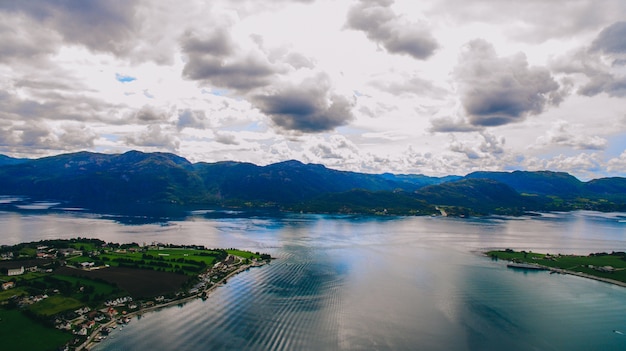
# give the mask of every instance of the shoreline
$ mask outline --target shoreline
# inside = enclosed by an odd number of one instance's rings
[[[570,275],[593,280],[614,285],[626,288],[626,283],[618,280],[602,277],[597,276],[582,272],[548,266],[536,263],[523,263],[537,267],[528,269],[549,271],[551,275],[552,274],[557,273],[557,274]],[[478,251],[482,256],[486,257],[490,257],[486,251]],[[509,267],[507,263],[507,268],[519,269],[522,270],[526,268],[522,267]],[[509,260],[505,260],[510,263],[514,263],[516,262]]]
[[[626,287],[626,283],[624,282],[608,278],[600,277],[581,272],[579,272],[563,269],[551,267],[541,265],[537,265],[552,273],[556,273],[560,274],[571,275],[594,280],[615,285],[622,287]]]
[[[125,318],[132,319],[132,318],[145,313],[157,311],[161,309],[173,306],[183,303],[183,304],[202,297],[204,295],[207,299],[210,293],[219,287],[224,285],[224,281],[251,268],[264,266],[269,263],[266,261],[262,261],[240,266],[234,270],[217,282],[209,287],[204,289],[200,292],[183,298],[166,302],[156,305],[140,309],[129,313],[125,315]],[[116,325],[118,320],[114,319],[110,321],[101,325],[92,332],[87,339],[87,340],[77,347],[76,348],[77,351],[90,350],[101,342],[94,341],[103,328],[110,328]]]

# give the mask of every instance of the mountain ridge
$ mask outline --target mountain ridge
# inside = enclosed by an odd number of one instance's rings
[[[86,207],[161,204],[196,206],[205,205],[235,207],[272,207],[289,211],[391,214],[435,214],[445,207],[451,215],[521,214],[530,211],[589,209],[604,211],[626,210],[626,178],[617,177],[601,178],[584,182],[567,173],[550,171],[474,172],[464,176],[431,177],[419,174],[372,174],[335,170],[319,164],[306,164],[296,160],[291,160],[260,166],[251,163],[231,161],[193,163],[182,157],[171,153],[130,151],[119,154],[108,154],[84,151],[32,159],[16,159],[0,154],[0,195],[23,195],[38,199],[54,199]]]

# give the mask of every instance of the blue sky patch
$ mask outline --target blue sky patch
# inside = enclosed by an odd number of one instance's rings
[[[118,73],[117,72],[115,76],[117,81],[124,83],[128,83],[136,80],[137,78],[127,75],[123,75]]]

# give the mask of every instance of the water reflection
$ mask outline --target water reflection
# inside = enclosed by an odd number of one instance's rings
[[[5,212],[0,214],[3,235],[1,239],[6,244],[52,237],[96,237],[115,242],[171,242],[219,247],[235,247],[270,253],[279,258],[267,266],[251,270],[232,278],[205,301],[196,300],[182,306],[145,314],[98,346],[97,350],[200,349],[225,350],[302,350],[319,349],[362,350],[501,350],[554,349],[583,350],[592,349],[617,350],[626,348],[626,339],[613,331],[626,328],[626,289],[575,277],[548,274],[544,272],[524,273],[506,269],[503,262],[494,262],[473,252],[490,247],[521,249],[537,251],[585,253],[626,249],[622,215],[580,212],[539,217],[463,219],[422,217],[416,218],[384,218],[285,214],[277,215],[230,213],[228,218],[208,216],[206,212],[188,213],[184,220],[168,220],[166,224],[122,225],[120,221],[96,215],[59,213],[43,215],[28,215]]]

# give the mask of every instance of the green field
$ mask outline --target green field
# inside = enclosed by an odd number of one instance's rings
[[[622,252],[610,253],[601,253],[591,254],[587,256],[574,255],[545,254],[521,251],[503,250],[505,251],[490,251],[486,253],[489,257],[516,262],[533,263],[548,267],[557,268],[576,272],[580,272],[599,277],[611,279],[623,282],[626,282],[626,254]],[[603,272],[598,270],[597,267],[606,267],[607,265],[615,269],[611,272]]]
[[[20,350],[39,351],[56,350],[58,346],[66,343],[73,338],[71,334],[47,327],[32,320],[25,316],[17,310],[7,310],[0,308],[0,339],[2,343],[1,349],[5,351],[16,351]]]
[[[18,296],[27,295],[27,293],[24,289],[18,288],[13,288],[15,289],[11,289],[4,291],[0,290],[0,302],[6,301],[10,299],[10,298],[14,296]]]
[[[199,274],[204,269],[212,265],[215,261],[215,256],[200,256],[194,253],[195,250],[175,249],[168,249],[166,250],[151,250],[141,253],[107,253],[99,255],[98,258],[103,263],[112,266],[158,270],[166,272],[173,272],[191,276]]]
[[[133,251],[108,250],[104,253],[98,255],[96,261],[113,266],[132,268],[152,269],[167,272],[172,272],[191,276],[195,276],[218,261],[225,258],[225,251],[221,250],[203,250],[184,248],[162,248],[157,250],[153,249],[142,251],[137,250]],[[227,250],[228,253],[245,258],[257,258],[261,255],[239,250]]]
[[[247,251],[238,250],[234,249],[228,249],[227,252],[232,255],[241,257],[249,259],[258,258],[260,258],[260,255],[258,254]]]
[[[209,250],[199,246],[181,246],[165,244],[143,247],[136,244],[122,244],[106,243],[98,239],[63,239],[47,240],[0,248],[1,252],[11,252],[15,256],[33,258],[39,253],[46,253],[53,258],[26,264],[37,265],[40,270],[9,278],[16,281],[16,288],[0,292],[0,302],[8,302],[7,306],[24,305],[22,310],[0,308],[0,350],[55,350],[73,338],[71,334],[46,326],[39,321],[50,322],[63,316],[56,316],[86,306],[97,309],[107,300],[123,296],[137,298],[152,298],[156,296],[175,296],[176,292],[185,291],[198,281],[198,274],[209,271],[218,276],[235,270],[237,266],[229,266],[224,272],[224,266],[219,266],[214,272],[210,269],[218,262],[234,263],[226,258],[229,254],[247,259],[270,259],[270,256],[233,249],[226,250],[218,249]],[[66,258],[61,250],[70,247],[82,251],[81,255]],[[33,303],[32,296],[49,295],[46,299]],[[94,262],[93,269],[84,269],[80,265],[85,262]],[[10,300],[14,296],[24,297],[14,301]],[[241,260],[235,260],[234,264],[239,264]]]
[[[53,295],[43,300],[33,304],[29,308],[29,310],[38,315],[45,316],[52,316],[59,313],[71,310],[74,310],[84,306],[85,304],[80,301],[73,298],[59,295]]]

